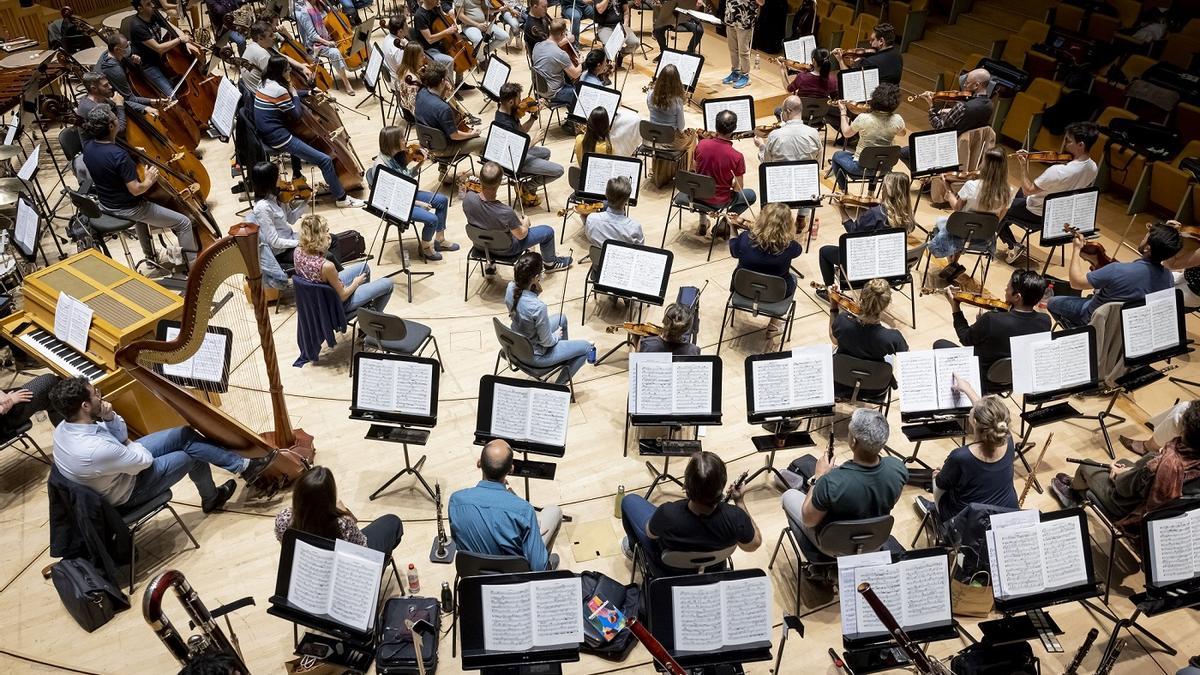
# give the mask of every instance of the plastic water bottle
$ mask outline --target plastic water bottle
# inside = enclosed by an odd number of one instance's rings
[[[618,486],[615,497],[614,512],[614,517],[618,519],[622,517],[622,502],[625,495],[625,486],[622,484]]]
[[[418,574],[414,563],[409,563],[408,565],[406,574],[407,578],[409,592],[414,594],[420,592],[420,586]]]
[[[760,68],[761,54],[757,51],[754,52],[753,66],[756,71]]]

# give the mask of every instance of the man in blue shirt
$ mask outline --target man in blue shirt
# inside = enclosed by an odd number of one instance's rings
[[[508,443],[502,440],[493,440],[484,446],[477,464],[484,478],[475,487],[458,490],[450,496],[448,507],[452,537],[458,548],[474,553],[520,556],[528,559],[532,571],[556,569],[559,561],[558,555],[549,553],[561,524],[562,512],[558,506],[547,506],[539,511],[509,490],[506,481],[513,465],[513,452]]]

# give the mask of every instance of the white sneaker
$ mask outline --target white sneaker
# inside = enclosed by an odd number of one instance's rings
[[[1009,249],[1005,257],[1007,263],[1011,264],[1015,263],[1027,250],[1025,245],[1019,244]]]
[[[339,208],[361,208],[365,206],[365,201],[346,195],[343,199],[335,201],[335,205]]]

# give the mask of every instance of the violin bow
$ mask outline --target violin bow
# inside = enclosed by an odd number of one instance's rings
[[[560,302],[559,315],[562,316],[565,305],[565,298],[567,290],[569,278],[570,266],[565,269],[565,275],[562,296]],[[570,248],[568,252],[568,258],[573,259],[573,248]]]

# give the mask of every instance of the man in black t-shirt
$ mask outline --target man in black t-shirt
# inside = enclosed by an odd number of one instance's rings
[[[164,94],[169,96],[173,91],[175,86],[163,71],[163,55],[181,45],[189,45],[190,50],[191,38],[185,34],[176,32],[156,9],[155,0],[130,0],[137,13],[129,19],[129,38],[134,55],[140,57],[142,71],[149,81]]]
[[[523,92],[522,84],[508,82],[500,88],[497,110],[493,125],[512,132],[528,133],[537,118],[538,113],[530,113],[523,122],[519,121],[517,108]],[[522,178],[528,178],[527,186],[535,189],[546,183],[556,180],[565,173],[562,166],[549,160],[551,153],[550,149],[543,145],[531,145],[521,166],[520,173]]]
[[[891,23],[878,23],[870,35],[869,44],[876,52],[858,60],[852,67],[865,69],[878,68],[879,83],[900,84],[903,71],[903,58],[895,44],[896,33]],[[835,57],[841,69],[845,69],[852,66],[847,66],[844,50],[839,48],[831,51],[831,55]]]
[[[455,81],[459,89],[466,90],[475,89],[472,85],[462,84],[462,73],[457,73],[454,68],[454,57],[447,44],[447,39],[461,33],[458,24],[448,20],[440,7],[439,0],[421,0],[420,5],[412,14],[412,38],[421,44],[429,58],[445,66],[448,72],[456,72]],[[433,22],[439,18],[449,25],[446,29],[433,33]]]
[[[761,533],[745,507],[743,485],[731,488],[732,505],[725,502],[727,474],[724,462],[712,452],[702,451],[692,455],[685,471],[684,486],[687,499],[667,503],[657,508],[639,495],[628,494],[622,501],[622,521],[627,535],[623,545],[627,556],[632,556],[632,543],[636,542],[646,555],[650,568],[666,574],[688,573],[692,570],[673,570],[661,564],[662,551],[699,552],[719,551],[735,545],[743,551],[754,552],[762,543]]]

